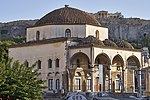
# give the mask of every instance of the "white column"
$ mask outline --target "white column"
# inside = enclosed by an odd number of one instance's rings
[[[122,90],[121,92],[124,92],[125,91],[124,82],[125,82],[124,79],[125,67],[124,65],[122,68],[122,76],[121,74],[122,78],[121,82]]]
[[[61,74],[60,79],[60,90],[62,90],[63,82],[64,81],[63,76],[63,72],[61,72],[60,76]]]
[[[94,92],[94,65],[91,65],[91,92]]]
[[[138,73],[138,86],[139,88],[138,89],[140,99],[142,96],[142,90],[141,86],[142,88],[141,81],[141,68],[139,68]]]
[[[53,92],[55,90],[55,94],[56,92],[56,87],[55,89],[56,86],[55,75],[55,74],[54,72],[53,79]]]
[[[94,49],[95,48],[91,47],[90,54],[90,58],[91,66],[90,64],[91,68],[91,92],[92,92],[96,91],[94,89]]]
[[[108,83],[108,91],[111,92],[111,65],[109,65],[109,70]]]

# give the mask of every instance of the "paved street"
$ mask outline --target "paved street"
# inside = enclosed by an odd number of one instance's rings
[[[97,98],[97,100],[150,100],[150,98],[142,98],[142,99],[134,97],[126,97],[117,96],[113,97],[101,97]],[[96,100],[96,99],[95,99],[95,100]]]

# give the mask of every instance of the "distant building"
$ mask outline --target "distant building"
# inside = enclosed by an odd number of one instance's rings
[[[139,92],[141,85],[141,79],[139,78],[141,74],[141,50],[134,49],[132,45],[126,41],[122,40],[116,42],[116,43],[108,39],[108,28],[102,27],[100,23],[86,12],[73,8],[66,6],[63,8],[57,9],[49,13],[43,17],[32,27],[27,28],[27,43],[22,44],[14,45],[9,48],[9,56],[14,58],[14,60],[19,60],[21,63],[28,62],[27,64],[31,65],[37,62],[37,67],[41,73],[40,80],[48,80],[44,85],[48,86],[48,89],[44,90],[47,92],[57,92],[61,91],[72,92],[100,92],[104,91],[113,92],[121,92],[125,91],[129,93],[134,92]],[[102,17],[106,17],[110,16],[107,12],[106,15],[101,15]]]
[[[98,11],[98,12],[94,14],[94,15],[96,19],[101,18],[123,18],[123,15],[119,12],[114,13],[110,13],[107,11]]]

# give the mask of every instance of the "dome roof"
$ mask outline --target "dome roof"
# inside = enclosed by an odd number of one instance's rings
[[[100,26],[100,23],[93,17],[87,13],[83,11],[73,8],[69,7],[66,4],[64,8],[57,9],[49,13],[40,19],[40,20],[36,22],[34,26],[52,25],[66,25],[70,24],[68,25],[72,24],[74,25],[79,24],[77,25],[82,24],[87,24],[96,26]]]
[[[80,45],[92,44],[95,45],[101,46],[105,46],[103,42],[95,37],[93,36],[89,36],[81,40]]]
[[[126,41],[122,40],[123,41],[118,41],[116,42],[117,46],[123,48],[134,49],[134,48],[131,44]]]
[[[114,42],[108,39],[105,39],[103,42],[105,46],[114,47],[118,47]]]

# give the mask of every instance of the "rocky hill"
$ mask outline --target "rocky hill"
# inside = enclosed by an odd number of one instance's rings
[[[103,26],[108,27],[109,31],[109,36],[110,38],[115,40],[122,39],[127,40],[131,42],[132,41],[140,41],[145,37],[150,37],[150,20],[145,20],[137,18],[99,18],[98,20],[101,24]]]
[[[115,40],[122,39],[127,40],[131,42],[136,41],[143,41],[141,40],[145,37],[150,37],[150,20],[145,20],[137,18],[97,18],[97,19],[101,24],[102,26],[110,28],[109,29],[109,38],[113,40]],[[5,37],[9,36],[10,37],[25,37],[26,29],[26,28],[34,25],[37,20],[20,20],[22,21],[17,21],[5,23],[0,23],[0,39],[3,40],[2,38]],[[8,39],[10,39],[9,37]]]
[[[26,30],[26,28],[34,25],[37,20],[19,20],[21,21],[16,21],[5,23],[0,23],[0,31],[1,35],[5,35],[3,34],[7,35],[6,34],[9,36],[25,36]]]

